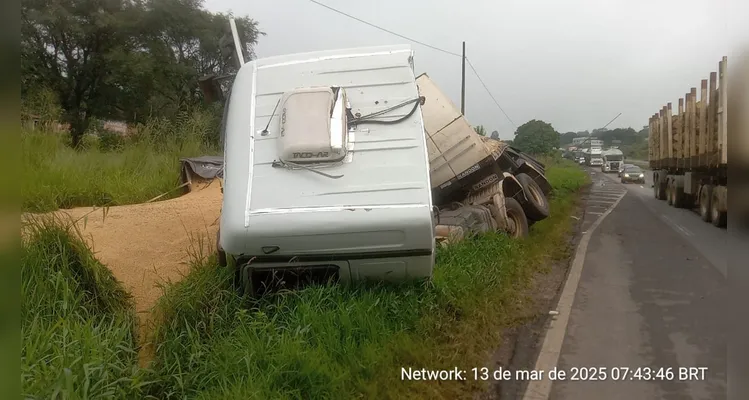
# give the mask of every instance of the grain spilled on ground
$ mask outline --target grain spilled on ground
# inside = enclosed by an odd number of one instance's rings
[[[89,207],[58,211],[75,219],[87,242],[92,246],[98,260],[110,268],[114,275],[133,296],[140,327],[139,335],[142,346],[149,347],[147,333],[151,318],[151,311],[162,293],[161,285],[170,282],[177,282],[188,273],[191,255],[207,255],[214,249],[222,199],[218,180],[195,188],[188,194],[181,197],[164,201],[141,204],[109,207],[106,214],[100,209],[94,211]],[[142,358],[150,358],[152,354],[142,354]]]

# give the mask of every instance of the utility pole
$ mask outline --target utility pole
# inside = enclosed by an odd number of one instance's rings
[[[462,75],[461,98],[461,114],[465,115],[465,80],[466,64],[465,45],[465,41],[462,41]]]
[[[235,49],[236,53],[237,63],[239,64],[239,68],[241,68],[245,62],[243,53],[241,47],[238,31],[235,20],[232,18],[229,20],[230,24],[230,28]]]
[[[605,125],[600,129],[604,129],[618,118],[622,113],[620,111],[620,113]]]

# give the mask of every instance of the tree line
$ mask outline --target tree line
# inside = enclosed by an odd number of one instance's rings
[[[640,131],[636,131],[632,128],[618,128],[612,129],[600,128],[589,131],[568,132],[561,134],[555,130],[551,124],[541,120],[534,119],[519,126],[514,133],[514,139],[504,141],[523,151],[534,154],[551,154],[558,148],[564,147],[572,144],[575,137],[595,137],[603,141],[605,147],[617,146],[629,157],[643,159],[647,158],[647,148],[648,126],[643,127]],[[478,135],[486,136],[486,129],[480,125],[473,128]],[[498,134],[494,130],[491,137],[499,140]]]
[[[198,83],[199,77],[212,74],[218,76],[233,72],[236,64],[226,45],[230,14],[210,12],[203,7],[203,0],[21,0],[21,104],[30,107],[42,100],[56,101],[60,109],[59,121],[69,124],[73,145],[77,146],[93,119],[113,119],[136,123],[155,117],[174,118],[182,111],[201,107],[202,95]],[[262,34],[257,22],[246,16],[235,18],[246,59],[254,57],[254,47]]]
[[[560,145],[565,146],[573,143],[573,139],[577,137],[585,137],[590,136],[595,137],[604,142],[604,146],[627,145],[633,145],[648,138],[649,131],[647,125],[637,132],[632,128],[616,128],[610,130],[606,128],[600,128],[590,131],[567,132],[560,135]]]

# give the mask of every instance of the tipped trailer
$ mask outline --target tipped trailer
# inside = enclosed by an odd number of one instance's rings
[[[429,160],[433,203],[438,207],[435,223],[439,226],[461,225],[468,230],[474,230],[464,226],[465,219],[481,220],[482,230],[502,230],[515,237],[527,236],[529,224],[549,216],[549,205],[547,196],[551,190],[551,186],[545,176],[544,165],[534,158],[503,142],[478,135],[458,109],[431,79],[427,74],[421,74],[416,80],[420,95],[425,99],[421,109],[423,115]]]
[[[677,208],[698,209],[702,219],[719,227],[726,227],[728,207],[727,194],[727,91],[726,83],[727,56],[718,63],[718,72],[711,72],[709,78],[701,81],[699,97],[695,86],[678,101],[678,113],[675,114],[671,102],[664,106],[649,119],[649,164],[652,171],[654,196]]]
[[[218,252],[233,269],[241,290],[254,295],[282,280],[287,285],[312,281],[339,280],[343,282],[368,279],[398,281],[431,277],[435,260],[435,247],[429,167],[423,121],[419,107],[421,103],[413,69],[413,53],[410,46],[400,45],[294,54],[254,60],[243,65],[235,76],[226,106],[225,120],[223,201],[218,239]]]

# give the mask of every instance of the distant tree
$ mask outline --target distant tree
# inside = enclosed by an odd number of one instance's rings
[[[63,110],[63,120],[70,124],[74,147],[78,145],[93,116],[106,116],[113,112],[120,88],[111,78],[117,68],[112,65],[112,60],[119,60],[137,51],[137,41],[131,39],[137,31],[135,27],[139,7],[128,1],[120,0],[106,1],[84,0],[76,1],[28,0],[21,3],[21,55],[22,93],[31,88],[48,88],[54,91]]]
[[[486,136],[486,131],[482,124],[477,126],[475,126],[474,129],[477,134],[481,136]]]
[[[555,130],[551,124],[540,120],[531,120],[517,128],[513,145],[523,151],[533,154],[547,154],[551,153],[558,147],[560,142],[560,134]]]
[[[579,135],[575,132],[571,132],[571,131],[560,135],[560,145],[567,145],[573,143],[573,139]]]
[[[495,130],[491,132],[490,138],[492,139],[499,140],[499,135],[498,131]]]
[[[21,5],[21,97],[33,97],[33,92],[48,89],[55,93],[62,112],[61,119],[70,125],[73,146],[77,145],[93,119],[117,119],[141,123],[150,116],[171,117],[200,104],[201,98],[196,79],[203,74],[223,74],[236,68],[222,56],[219,41],[228,29],[228,14],[213,13],[204,9],[202,0],[22,0]],[[253,56],[252,49],[262,32],[258,31],[256,22],[247,17],[236,18],[241,44],[247,56]]]

